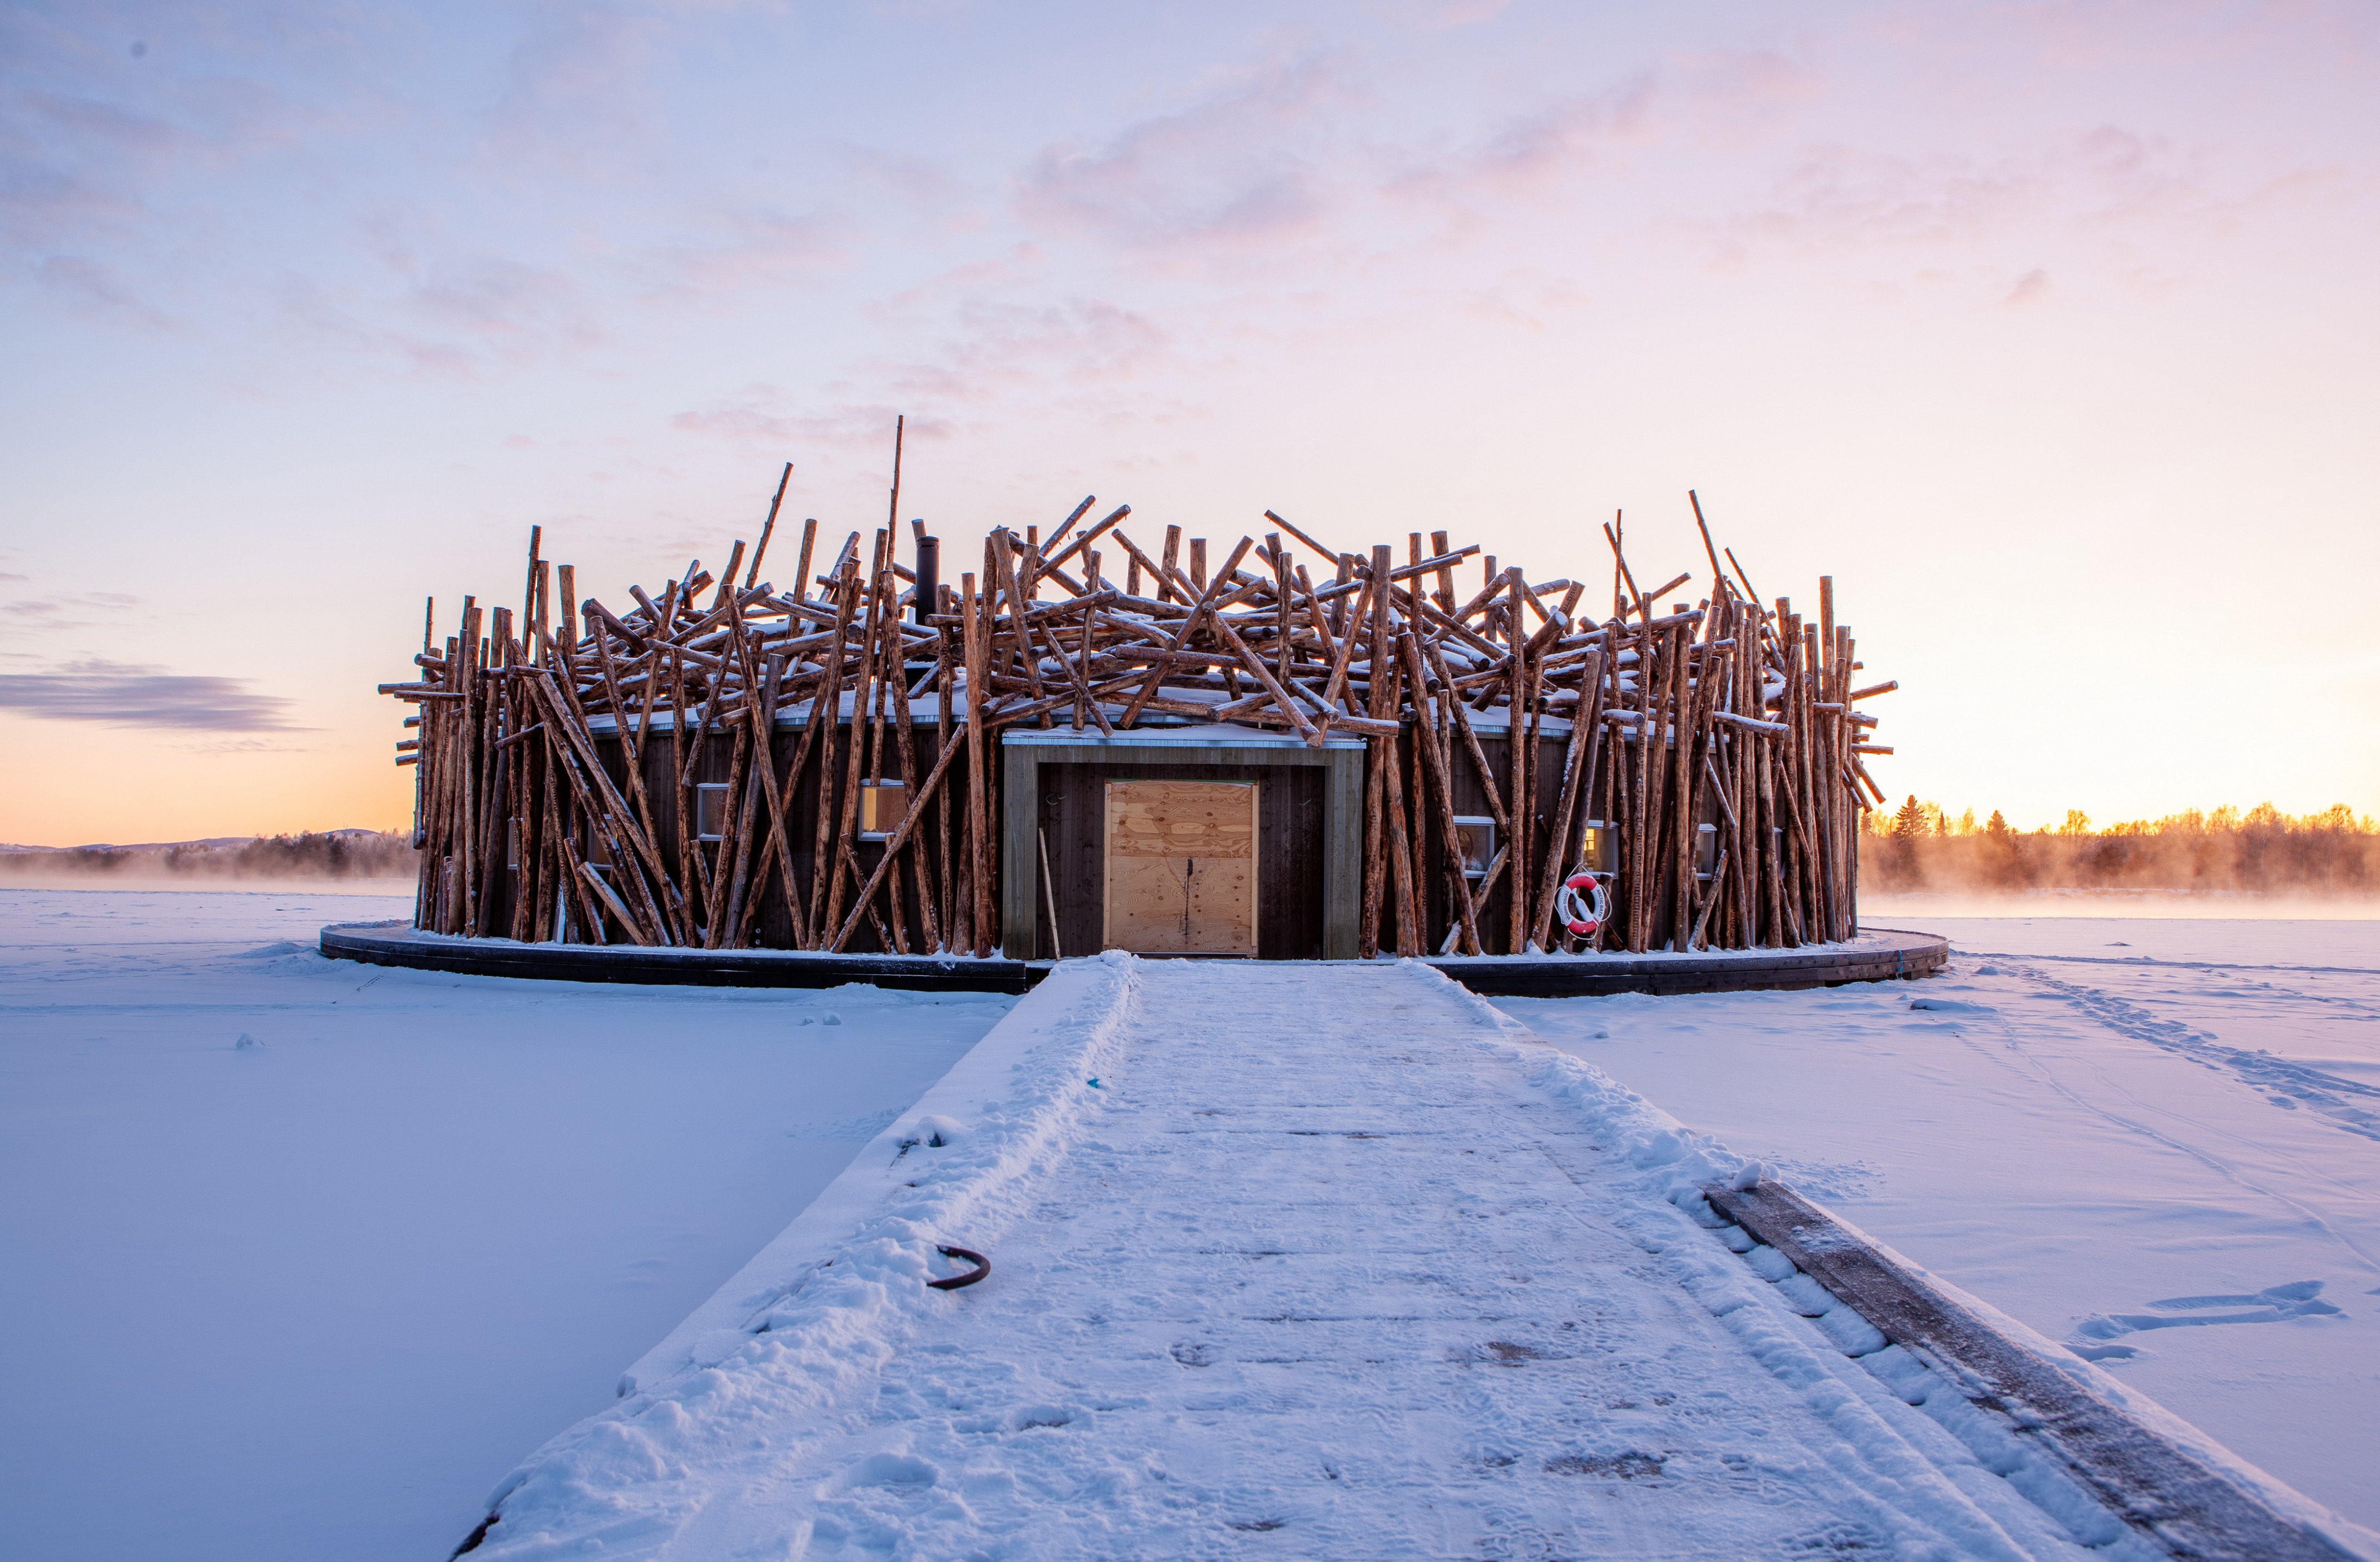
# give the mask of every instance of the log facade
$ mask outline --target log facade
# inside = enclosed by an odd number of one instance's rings
[[[1589,616],[1584,580],[1538,580],[1438,534],[1340,553],[1277,515],[1220,554],[1171,526],[1152,547],[1127,535],[1128,506],[1086,526],[1088,499],[1051,532],[993,531],[976,569],[941,582],[935,539],[852,531],[830,560],[805,522],[784,591],[760,579],[777,515],[714,576],[698,562],[625,607],[576,595],[573,569],[549,564],[533,529],[520,609],[465,602],[443,642],[427,620],[416,677],[381,689],[414,707],[396,763],[416,767],[417,927],[455,936],[633,945],[1058,958],[1111,946],[1281,959],[1797,946],[1855,934],[1858,812],[1883,798],[1864,767],[1876,721],[1859,703],[1898,686],[1861,683],[1855,643],[1822,579],[1814,619],[1762,598],[1694,514],[1707,571],[1694,602],[1670,601],[1694,572],[1644,592],[1612,527],[1609,612]],[[1594,885],[1609,910],[1582,923]]]

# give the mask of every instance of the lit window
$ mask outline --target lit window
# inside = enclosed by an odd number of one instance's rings
[[[1590,819],[1585,822],[1582,841],[1582,862],[1585,871],[1600,874],[1616,874],[1619,868],[1619,830],[1617,825],[1609,822]]]
[[[899,827],[907,809],[907,792],[905,783],[898,781],[882,781],[863,785],[859,800],[859,830],[863,838],[887,839]]]

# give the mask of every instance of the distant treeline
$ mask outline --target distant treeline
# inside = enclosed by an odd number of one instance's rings
[[[418,859],[408,832],[343,831],[261,836],[236,845],[198,842],[147,848],[91,847],[54,851],[11,851],[0,854],[0,871],[22,876],[75,876],[153,877],[161,874],[195,878],[411,878],[418,873]]]
[[[1911,798],[1895,812],[1869,812],[1861,851],[1862,885],[1882,892],[2084,889],[2333,896],[2380,895],[2380,828],[2342,803],[2320,813],[2290,817],[2266,802],[2244,812],[2228,805],[2208,813],[2194,809],[2152,821],[2125,822],[2095,830],[2085,812],[2070,811],[2063,825],[2024,833],[2010,828],[1997,810],[1979,826],[1972,810],[1953,821],[1938,805]]]

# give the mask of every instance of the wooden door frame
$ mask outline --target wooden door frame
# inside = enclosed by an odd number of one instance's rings
[[[1330,738],[1318,750],[1296,738],[1217,726],[1179,728],[1133,729],[1110,738],[1098,732],[1014,730],[1002,734],[1001,909],[1002,954],[1014,960],[1036,959],[1041,894],[1036,831],[1041,806],[1040,767],[1046,764],[1149,765],[1185,764],[1245,768],[1258,784],[1265,770],[1305,766],[1324,769],[1323,958],[1354,958],[1356,951],[1361,888],[1361,813],[1366,746],[1362,739]]]

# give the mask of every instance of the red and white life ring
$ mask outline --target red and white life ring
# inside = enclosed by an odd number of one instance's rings
[[[1609,916],[1609,895],[1601,880],[1591,872],[1578,872],[1565,880],[1557,897],[1558,912],[1570,933],[1581,938],[1593,936]]]

